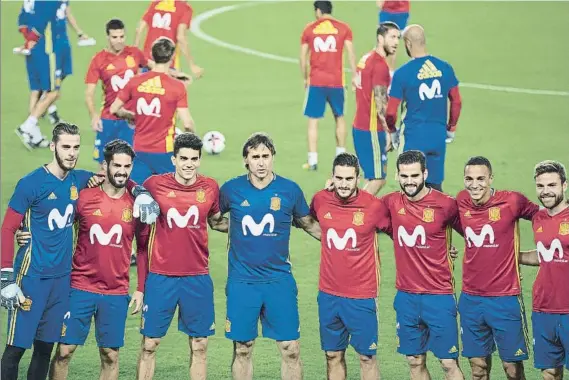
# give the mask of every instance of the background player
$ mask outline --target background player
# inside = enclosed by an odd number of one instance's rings
[[[300,65],[306,92],[304,115],[308,117],[308,163],[302,167],[309,170],[316,170],[318,161],[317,149],[318,137],[318,120],[324,116],[326,103],[329,103],[336,121],[336,155],[345,152],[346,126],[344,115],[345,94],[344,87],[344,64],[343,52],[345,47],[348,53],[348,59],[352,73],[356,73],[355,54],[352,41],[352,32],[349,25],[332,17],[332,1],[314,1],[314,9],[317,20],[307,25],[302,33],[301,42]],[[352,81],[352,88],[356,85],[355,74]],[[309,56],[310,67],[307,63]]]
[[[431,351],[440,360],[447,380],[463,380],[464,376],[458,364],[458,347],[457,308],[454,293],[453,263],[450,256],[452,229],[461,232],[458,208],[455,199],[425,186],[428,175],[425,155],[418,151],[406,151],[397,158],[397,171],[399,183],[402,191],[388,194],[383,197],[386,212],[382,217],[391,219],[391,229],[393,233],[396,273],[396,287],[397,291],[394,302],[397,326],[398,352],[406,356],[410,369],[411,380],[431,379],[426,364],[426,352]]]
[[[300,330],[297,299],[297,287],[291,270],[289,246],[291,227],[293,222],[316,238],[320,238],[320,229],[318,223],[311,216],[302,191],[296,183],[273,173],[273,161],[276,151],[271,137],[262,133],[255,133],[244,144],[242,154],[248,173],[228,181],[220,188],[220,209],[222,214],[230,213],[228,280],[226,288],[227,302],[226,337],[234,341],[234,351],[232,367],[233,378],[237,380],[249,380],[253,378],[252,351],[260,318],[264,336],[276,340],[282,356],[281,373],[282,378],[288,380],[302,379],[299,342]]]
[[[379,26],[376,33],[376,48],[362,57],[358,63],[357,73],[358,83],[356,90],[356,113],[352,130],[355,150],[364,171],[366,182],[363,189],[374,195],[385,185],[387,154],[392,148],[390,134],[386,133],[387,127],[385,119],[385,113],[388,100],[388,90],[391,79],[386,61],[386,57],[394,54],[397,49],[399,41],[399,30],[396,24],[390,23],[384,23]]]
[[[110,112],[122,118],[134,120],[135,129],[134,136],[134,149],[137,155],[134,162],[132,178],[136,183],[142,183],[153,174],[170,173],[172,166],[172,155],[175,131],[174,118],[175,112],[179,116],[186,131],[194,131],[194,123],[188,108],[187,92],[184,83],[168,74],[175,50],[173,42],[164,38],[156,42],[152,48],[152,54],[155,66],[152,70],[132,78],[119,93],[110,108]],[[122,107],[132,101],[136,110],[135,114],[126,110]]]
[[[156,351],[162,337],[166,334],[177,307],[179,308],[178,321],[178,329],[189,336],[191,355],[190,377],[195,380],[207,378],[207,354],[208,336],[215,334],[214,295],[213,283],[209,274],[208,225],[213,229],[224,232],[228,230],[227,219],[222,216],[219,209],[219,189],[217,183],[211,178],[198,174],[201,158],[202,141],[194,133],[182,133],[175,140],[172,162],[175,168],[175,172],[150,177],[144,184],[158,202],[163,212],[151,230],[148,245],[148,255],[138,255],[137,264],[140,274],[139,289],[146,289],[142,319],[141,332],[144,337],[138,365],[138,380],[151,379],[154,375]],[[150,272],[145,280],[147,267]]]
[[[525,310],[521,293],[521,281],[518,268],[519,244],[519,219],[531,220],[540,207],[528,200],[523,194],[513,191],[496,190],[492,187],[493,177],[492,166],[487,158],[478,156],[469,159],[464,168],[464,189],[457,196],[458,207],[465,240],[462,291],[459,303],[459,308],[463,347],[463,356],[468,357],[472,369],[473,379],[486,379],[490,377],[492,355],[497,345],[506,375],[508,379],[517,380],[525,379],[523,361],[528,359],[528,336]]]
[[[189,43],[187,37],[187,33],[191,22],[193,11],[190,5],[184,0],[179,1],[163,0],[152,1],[140,22],[136,32],[134,45],[138,47],[147,28],[148,28],[144,44],[144,52],[147,59],[152,59],[152,45],[159,39],[165,37],[173,41],[176,48],[175,56],[172,62],[173,67],[177,70],[181,70],[180,57],[179,50],[189,65],[190,70],[195,77],[200,78],[203,74],[203,69],[196,65],[190,52]]]
[[[358,190],[359,166],[357,156],[347,153],[342,153],[334,158],[332,178],[333,191],[322,190],[313,197],[310,208],[311,214],[319,223],[322,230],[320,272],[318,300],[321,346],[326,353],[328,379],[345,380],[347,374],[345,352],[349,342],[359,355],[362,380],[378,380],[379,372],[376,357],[378,341],[377,299],[379,283],[379,253],[376,241],[376,230],[389,230],[389,219],[380,217],[383,213],[378,209],[384,206],[380,200],[365,191]]]
[[[444,163],[446,151],[446,138],[453,139],[461,108],[461,99],[458,87],[458,81],[451,65],[444,61],[427,53],[424,29],[418,25],[411,25],[404,30],[403,37],[407,53],[412,59],[397,70],[393,76],[389,97],[386,120],[390,132],[396,132],[397,109],[402,102],[405,110],[404,125],[397,135],[401,140],[399,146],[400,151],[415,150],[421,151],[426,155],[429,174],[427,185],[441,191],[444,178]],[[449,115],[447,98],[450,99],[450,115]]]
[[[387,22],[392,22],[396,24],[400,30],[405,30],[409,16],[410,4],[410,0],[376,0],[377,7],[380,9],[379,14],[379,24]],[[387,56],[386,60],[390,69],[390,75],[392,76],[396,66],[396,51],[391,55]]]

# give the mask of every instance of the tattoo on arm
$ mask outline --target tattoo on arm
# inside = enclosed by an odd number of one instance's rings
[[[374,95],[378,116],[382,122],[385,127],[386,125],[385,118],[388,99],[388,88],[385,86],[374,86]]]

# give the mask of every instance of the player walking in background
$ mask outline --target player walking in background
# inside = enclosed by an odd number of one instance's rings
[[[454,292],[453,263],[450,256],[452,229],[462,233],[457,204],[455,199],[425,186],[428,175],[425,155],[418,151],[406,151],[397,158],[397,171],[401,192],[395,192],[385,195],[382,199],[385,205],[385,214],[381,217],[390,219],[393,233],[396,273],[396,290],[395,303],[398,352],[406,356],[410,369],[411,380],[431,379],[426,364],[426,352],[431,351],[440,361],[447,380],[463,380],[464,377],[458,363],[459,343],[457,320],[457,307]]]
[[[108,42],[107,47],[96,54],[91,60],[85,80],[86,86],[85,101],[91,120],[91,127],[96,132],[95,147],[93,154],[94,159],[102,165],[104,161],[103,150],[106,144],[115,139],[121,139],[132,145],[133,141],[134,130],[125,119],[119,118],[110,112],[110,107],[115,100],[119,91],[123,89],[129,81],[139,72],[139,68],[147,65],[148,63],[142,52],[135,46],[125,46],[125,27],[123,21],[116,19],[112,19],[106,25],[106,31]],[[94,100],[96,86],[99,81],[103,83],[104,105],[101,113],[96,109]],[[127,108],[131,108],[132,104],[128,104]]]
[[[213,283],[209,274],[208,225],[213,229],[224,232],[228,229],[227,219],[222,216],[219,209],[219,187],[212,178],[197,174],[201,162],[202,142],[194,133],[182,133],[175,140],[172,162],[176,172],[150,177],[144,184],[158,202],[163,212],[151,229],[148,242],[148,255],[137,255],[137,265],[139,273],[139,290],[145,291],[141,328],[143,339],[138,365],[137,379],[153,379],[157,347],[166,333],[178,306],[178,329],[189,336],[191,354],[190,377],[195,380],[206,379],[208,336],[215,334],[214,294]]]
[[[312,217],[302,191],[296,183],[273,173],[273,161],[276,150],[270,137],[262,133],[254,133],[243,145],[243,157],[248,174],[227,181],[220,189],[220,209],[222,214],[230,213],[228,280],[226,288],[227,302],[226,337],[234,341],[232,372],[234,380],[249,380],[253,378],[253,366],[252,355],[254,342],[258,334],[257,327],[260,318],[264,337],[276,340],[282,356],[281,379],[294,380],[303,378],[299,342],[300,328],[297,299],[297,287],[291,270],[289,246],[292,222],[316,238],[320,238],[320,227]]]
[[[521,293],[521,282],[518,265],[519,247],[519,219],[530,220],[540,208],[519,192],[498,190],[492,188],[493,177],[492,166],[487,158],[478,156],[469,159],[464,168],[464,189],[457,196],[461,224],[464,230],[465,248],[462,289],[459,304],[463,349],[463,356],[469,358],[474,380],[482,380],[490,378],[492,355],[497,345],[507,378],[514,380],[525,379],[523,361],[528,359],[528,335],[524,304]]]
[[[357,156],[347,153],[343,153],[334,158],[332,179],[333,191],[322,190],[314,195],[310,208],[311,214],[319,223],[324,237],[321,241],[321,253],[318,304],[321,346],[326,354],[328,379],[345,380],[347,373],[345,357],[345,351],[350,343],[359,355],[361,380],[378,380],[379,370],[376,358],[378,339],[377,300],[379,283],[379,254],[376,237],[376,230],[389,230],[389,219],[380,217],[385,213],[378,211],[383,206],[382,201],[370,194],[357,188],[359,177],[359,166]]]
[[[308,161],[303,167],[309,170],[317,170],[318,156],[317,150],[318,140],[318,122],[324,115],[327,102],[330,106],[336,122],[336,155],[346,151],[346,123],[344,117],[345,91],[344,62],[343,52],[345,47],[348,53],[348,59],[352,73],[356,72],[356,58],[352,41],[352,32],[348,24],[332,17],[332,1],[314,1],[314,9],[317,20],[307,25],[302,33],[301,42],[300,65],[306,92],[304,115],[308,117]],[[352,88],[356,85],[355,74],[352,81]]]
[[[118,117],[133,120],[135,125],[134,138],[134,149],[136,153],[132,174],[132,179],[138,183],[142,183],[153,174],[171,173],[175,131],[174,118],[175,112],[179,116],[186,131],[194,131],[194,123],[188,108],[187,92],[184,83],[168,74],[175,50],[174,42],[164,38],[156,42],[152,48],[152,54],[155,67],[150,71],[131,78],[124,88],[119,93],[110,108],[110,112]],[[135,113],[126,110],[122,107],[132,101],[135,108]]]
[[[190,25],[193,13],[191,6],[184,0],[173,1],[171,0],[159,0],[157,1],[152,1],[140,22],[136,32],[134,45],[138,47],[142,41],[142,37],[147,28],[148,28],[144,44],[144,52],[147,59],[153,59],[152,48],[153,44],[159,39],[165,37],[173,41],[176,49],[172,65],[176,70],[181,70],[180,57],[179,50],[185,58],[193,75],[199,79],[203,74],[203,69],[196,65],[191,54],[187,35]]]
[[[376,0],[377,7],[379,8],[379,24],[387,22],[391,22],[396,24],[400,30],[405,30],[409,16],[410,4],[410,0]],[[390,69],[390,75],[393,76],[393,73],[396,67],[396,51],[391,55],[387,56],[386,60]]]
[[[375,196],[385,184],[387,168],[387,152],[392,150],[391,138],[390,134],[386,133],[387,127],[385,116],[386,108],[388,101],[388,90],[391,80],[388,67],[385,59],[396,52],[399,41],[399,30],[396,24],[390,23],[384,23],[379,26],[376,33],[376,48],[362,57],[357,66],[356,113],[352,131],[355,150],[363,169],[366,183],[362,188]]]
[[[424,29],[418,25],[411,25],[404,30],[403,37],[407,53],[412,59],[397,70],[393,76],[389,96],[386,119],[388,127],[391,132],[396,132],[396,123],[398,106],[403,102],[403,124],[395,136],[394,140],[401,139],[398,145],[400,151],[417,150],[421,151],[426,155],[429,174],[427,185],[442,192],[442,183],[444,179],[444,163],[446,151],[446,141],[452,141],[462,106],[460,93],[458,87],[458,81],[451,65],[444,61],[427,53]],[[448,99],[450,99],[450,115],[448,109]]]

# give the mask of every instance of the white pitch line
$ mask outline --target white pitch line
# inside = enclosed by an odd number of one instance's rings
[[[212,9],[198,15],[192,20],[191,31],[195,36],[214,45],[238,52],[262,58],[281,62],[298,64],[298,59],[263,52],[233,44],[220,40],[204,32],[201,28],[202,23],[218,15],[245,8],[270,3],[277,3],[280,1],[264,1],[262,2],[252,2],[244,3]],[[569,96],[569,91],[543,90],[521,88],[483,84],[461,82],[460,87],[497,91],[512,93],[519,93],[535,95]]]

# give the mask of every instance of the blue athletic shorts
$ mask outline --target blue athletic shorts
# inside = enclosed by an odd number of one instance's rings
[[[397,291],[394,301],[394,308],[396,312],[396,324],[398,343],[398,352],[404,355],[420,355],[430,351],[439,359],[453,359],[458,358],[459,348],[456,298],[452,295],[413,294],[405,292]]]
[[[518,296],[483,297],[462,293],[459,302],[459,308],[463,347],[462,355],[469,358],[476,357],[486,357],[494,352],[497,346],[501,360],[509,363],[528,359],[528,334],[524,308]]]
[[[569,314],[555,314],[536,312],[532,312],[532,322],[534,346],[534,367],[540,369],[552,369],[564,366],[569,370]]]
[[[390,12],[380,11],[379,14],[379,23],[388,22],[393,22],[398,26],[401,31],[402,32],[405,28],[407,25],[409,14],[408,12],[402,13],[394,13]]]
[[[304,115],[310,118],[322,118],[325,113],[326,103],[329,104],[335,117],[339,117],[344,115],[345,92],[343,87],[327,87],[309,86],[306,97],[305,104]]]
[[[121,139],[133,146],[134,127],[130,125],[126,120],[121,119],[115,120],[105,119],[101,119],[102,126],[103,130],[101,132],[97,132],[94,146],[93,157],[94,160],[100,163],[104,162],[104,146],[111,141],[115,139]]]
[[[98,346],[104,348],[119,348],[124,345],[125,329],[126,321],[128,314],[128,307],[130,300],[130,296],[126,295],[107,295],[94,293],[71,288],[69,306],[69,311],[64,315],[63,325],[60,342],[67,345],[83,345],[88,336],[93,318],[95,322],[95,333]]]
[[[336,296],[320,291],[317,298],[318,306],[320,328],[321,348],[325,351],[344,351],[350,343],[355,351],[361,355],[365,355],[372,356],[377,354],[378,330],[377,307],[376,299],[372,298],[368,299],[353,299]]]
[[[406,125],[403,132],[404,136],[402,143],[402,151],[418,150],[424,153],[426,157],[426,164],[428,172],[428,177],[426,182],[433,184],[442,184],[444,180],[444,174],[446,150],[446,127],[442,126],[437,126],[430,128],[425,125],[421,132],[415,131],[418,129],[412,130]]]
[[[365,179],[385,179],[387,172],[387,154],[385,150],[386,146],[386,136],[384,131],[372,131],[360,130],[353,127],[352,132],[355,150],[359,163],[363,170]]]
[[[131,179],[137,183],[142,184],[148,178],[153,175],[169,173],[174,171],[174,166],[171,159],[174,153],[156,153],[136,152],[136,156],[133,162],[133,169],[131,173]]]
[[[178,309],[178,330],[192,337],[206,337],[215,334],[214,293],[213,283],[209,275],[181,276],[175,277],[149,273],[145,286],[144,304],[140,331],[142,335],[152,338],[161,338],[165,336],[173,318],[177,307]]]
[[[72,56],[71,47],[69,43],[64,43],[56,48],[57,53],[56,54],[56,70],[61,70],[61,78],[62,80],[73,73],[72,66]]]
[[[241,282],[229,279],[226,286],[227,310],[225,333],[226,337],[234,341],[243,342],[254,340],[258,335],[258,321],[261,320],[263,336],[278,341],[288,341],[300,339],[300,327],[297,298],[298,292],[296,283],[291,274],[275,281],[266,283],[251,283]]]
[[[69,309],[70,275],[60,277],[43,279],[34,277],[24,276],[19,286],[27,300],[22,307],[8,313],[7,344],[26,349],[30,349],[35,339],[51,343],[59,342],[61,334],[64,315]]]
[[[34,48],[29,56],[26,57],[26,65],[28,76],[29,86],[31,91],[45,91],[47,92],[59,90],[63,79],[63,71],[57,68],[58,59],[56,53],[47,54],[41,50],[38,50]]]

